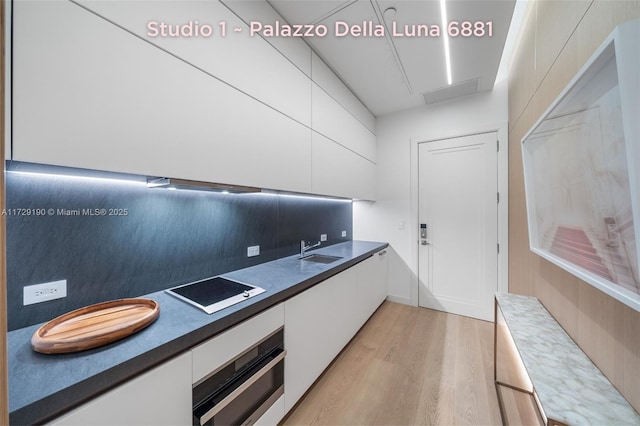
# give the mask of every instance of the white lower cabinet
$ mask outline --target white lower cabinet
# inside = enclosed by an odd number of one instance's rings
[[[284,394],[255,423],[259,425],[275,425],[284,417],[352,338],[387,296],[387,262],[385,249],[350,268],[212,338],[181,355],[115,388],[50,423],[56,425],[192,425],[192,387],[258,342],[284,325],[284,342],[287,353],[284,364]]]
[[[192,380],[194,384],[201,380],[212,372],[218,369],[284,325],[284,304],[279,304],[251,318],[216,336],[192,349],[193,359],[193,375]]]
[[[284,416],[285,412],[285,396],[283,395],[254,423],[254,426],[273,426],[277,425]]]
[[[287,350],[287,358],[285,364],[285,410],[289,411],[337,354],[342,346],[347,333],[343,325],[343,318],[349,309],[347,299],[351,289],[354,285],[354,275],[351,268],[330,278],[285,302],[285,346]]]
[[[386,298],[388,294],[388,262],[387,249],[378,252],[365,261],[358,265],[358,294],[362,297],[361,306],[363,310],[363,315],[365,322]]]
[[[52,425],[76,425],[80,426],[97,425],[111,426],[122,425],[190,425],[192,416],[191,387],[191,353],[188,352],[151,370],[96,398],[54,421]]]
[[[288,353],[285,365],[285,412],[289,411],[357,332],[386,297],[387,283],[387,257],[379,252],[366,260],[326,280],[285,302],[285,344]]]
[[[217,392],[221,383],[230,383],[230,379],[237,380],[246,365],[267,354],[267,352],[259,352],[258,344],[277,338],[280,345],[282,341],[282,328],[284,324],[284,304],[281,303],[253,317],[195,347],[192,351],[193,357],[193,374],[194,398],[200,394],[204,399],[192,401],[195,405],[202,401],[210,399],[215,401],[217,397],[213,392]],[[276,425],[284,416],[284,397],[282,393],[283,373],[282,360],[276,357],[273,362],[280,366],[262,366],[260,372],[265,368],[270,369],[268,373],[253,372],[251,376],[242,379],[241,385],[208,408],[219,407],[230,412],[215,415],[211,420],[215,424],[236,423],[236,418],[243,422],[251,423],[253,416],[261,415],[254,423],[264,425]],[[194,417],[199,417],[204,421],[209,422],[209,416],[194,409]],[[248,409],[254,409],[249,418],[243,417]],[[273,402],[264,412],[257,410],[257,406],[265,407]],[[235,373],[229,372],[229,366],[235,366]],[[283,362],[286,366],[286,355]],[[266,346],[271,350],[270,343]],[[275,402],[270,398],[277,398]],[[220,378],[219,373],[223,374]]]

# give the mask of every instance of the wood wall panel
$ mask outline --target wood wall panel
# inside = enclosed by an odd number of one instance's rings
[[[526,21],[516,49],[509,76],[509,117],[510,125],[509,186],[510,190],[509,207],[509,291],[513,293],[535,295],[633,406],[640,412],[640,338],[637,331],[640,327],[640,313],[630,308],[529,251],[520,142],[522,137],[583,65],[593,52],[619,23],[640,17],[640,0],[577,0],[573,1],[537,0],[535,18]]]
[[[577,41],[577,58],[580,64],[585,63],[594,51],[618,24],[635,19],[640,18],[640,1],[636,0],[595,0],[577,29],[574,36]]]
[[[536,290],[535,294],[549,311],[569,334],[575,334],[578,330],[578,310],[577,312],[579,289],[579,279],[548,261],[534,254],[536,258],[536,277],[534,278],[536,282]]]
[[[556,60],[578,24],[594,0],[573,0],[569,1],[547,0],[539,0],[535,2],[536,8],[536,42],[535,51],[536,65],[534,75],[534,86],[538,87]]]
[[[521,115],[509,133],[509,256],[516,256],[519,262],[509,262],[509,292],[528,295],[534,295],[533,268],[531,264],[535,259],[529,249],[529,245],[523,175],[522,168],[521,139],[533,123],[532,105],[530,104]]]
[[[576,40],[572,38],[566,44],[564,49],[562,49],[555,61],[549,69],[545,79],[539,85],[535,93],[533,101],[535,117],[540,117],[546,110],[575,75],[585,61],[578,63],[577,58],[576,49],[577,45]]]
[[[515,185],[513,192],[524,195],[524,176],[521,172],[523,168],[522,161],[522,146],[521,142],[523,137],[534,123],[532,105],[529,105],[524,111],[519,119],[509,133],[509,178]],[[510,187],[510,194],[512,193]]]
[[[579,328],[576,341],[590,356],[593,362],[600,367],[604,374],[608,376],[613,382],[623,380],[622,371],[606,361],[615,357],[617,351],[621,349],[617,342],[618,337],[624,337],[624,316],[616,314],[616,309],[619,302],[610,297],[601,297],[601,292],[592,286],[581,283],[579,290],[579,304],[578,308]]]
[[[615,377],[623,376],[622,381],[618,380],[615,382],[622,392],[632,403],[638,412],[638,397],[640,378],[640,368],[638,368],[640,361],[640,340],[638,337],[638,327],[640,323],[640,313],[626,306],[621,307],[622,313],[617,314],[623,317],[623,324],[622,333],[616,333],[616,335],[624,334],[623,337],[615,349],[622,351],[616,358],[621,365],[617,370],[621,372]]]
[[[510,220],[509,227],[509,256],[517,256],[520,260],[517,265],[510,262],[509,269],[509,291],[514,293],[528,295],[535,295],[535,284],[531,266],[534,260],[530,251],[527,233],[525,212],[524,207],[512,209],[521,218],[515,222]],[[524,195],[514,202],[524,206]],[[512,210],[511,205],[513,198],[510,197],[510,211]],[[520,230],[516,232],[512,231],[516,227]]]
[[[7,337],[6,294],[6,255],[5,216],[0,214],[0,425],[5,425],[9,424],[8,409],[8,389],[7,356]],[[2,172],[0,175],[0,211],[5,210],[5,124],[4,120],[5,114],[4,106],[5,92],[4,84],[5,80],[5,52],[4,48],[5,42],[5,31],[4,27],[5,17],[5,2],[0,3],[0,46],[2,46],[0,57],[0,161]]]
[[[514,126],[522,113],[533,97],[534,89],[535,49],[535,12],[534,2],[530,2],[526,13],[524,30],[519,36],[519,49],[515,50],[511,61],[509,75],[508,90],[509,118],[510,126]]]

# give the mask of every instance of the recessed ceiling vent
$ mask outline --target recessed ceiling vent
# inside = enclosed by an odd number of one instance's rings
[[[469,80],[455,84],[430,92],[423,94],[426,104],[431,104],[469,95],[478,93],[479,78]]]

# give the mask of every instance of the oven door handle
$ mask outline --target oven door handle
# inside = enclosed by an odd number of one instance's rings
[[[286,350],[283,351],[241,385],[203,415],[199,419],[201,426],[202,426],[222,410],[237,397],[251,386],[258,380],[267,373],[286,356]]]

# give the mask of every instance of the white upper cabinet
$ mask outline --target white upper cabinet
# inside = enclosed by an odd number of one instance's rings
[[[371,161],[314,131],[312,137],[312,191],[317,194],[330,195],[365,200],[375,200],[376,178],[376,165]]]
[[[307,192],[311,191],[311,130],[278,111],[222,82],[189,63],[154,46],[71,2],[22,0],[14,3],[13,40],[13,160],[158,176],[163,176]]]
[[[275,25],[276,21],[283,23],[284,19],[275,11],[267,1],[263,0],[221,0],[223,3],[246,23],[255,22],[271,25]],[[266,37],[264,39],[287,58],[307,76],[311,78],[311,58],[312,52],[310,47],[299,37]]]
[[[376,163],[376,136],[323,89],[313,82],[312,89],[312,128],[318,132],[369,160]]]
[[[101,0],[75,0],[80,4],[106,19],[192,65],[261,101],[304,125],[310,126],[311,115],[310,106],[311,87],[307,75],[257,34],[251,36],[249,26],[219,1],[187,0],[182,1],[150,0],[109,1]],[[185,28],[179,37],[169,36],[169,24],[173,30]],[[162,23],[167,26],[162,36]],[[206,37],[210,28],[213,33]],[[225,34],[221,33],[224,26]]]
[[[252,12],[266,21],[279,19],[277,13],[267,5],[254,2],[243,3],[194,0],[75,0],[23,0],[12,3],[12,117],[11,160],[153,176],[160,176],[371,200],[375,199],[376,142],[373,116],[319,58],[301,40],[266,40],[259,35],[250,36],[248,23]],[[177,28],[181,35],[172,38]],[[220,34],[223,24],[227,35]]]
[[[375,117],[346,86],[316,53],[312,53],[312,80],[324,90],[368,129],[375,134]]]

